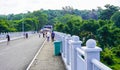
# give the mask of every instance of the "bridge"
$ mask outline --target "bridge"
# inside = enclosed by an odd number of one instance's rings
[[[39,35],[37,33],[29,32],[29,36],[30,35],[28,39],[25,39],[22,32],[17,32],[13,33],[10,33],[11,39],[10,43],[7,46],[6,41],[7,41],[5,37],[6,34],[9,34],[7,33],[1,33],[0,36],[0,70],[113,70],[111,69],[102,63],[100,61],[100,51],[102,51],[102,49],[101,48],[96,46],[96,41],[92,39],[90,39],[86,42],[86,46],[81,46],[82,42],[79,37],[74,35],[72,36],[68,34],[57,32],[55,32],[55,40],[61,42],[61,56],[56,56],[52,53],[54,53],[54,49],[53,42],[51,41],[47,42],[46,40],[47,39],[42,37],[42,33],[40,38]]]

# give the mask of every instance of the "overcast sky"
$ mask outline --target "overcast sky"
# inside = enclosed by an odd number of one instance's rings
[[[84,9],[95,9],[99,6],[102,7],[107,4],[109,4],[113,5],[118,6],[120,7],[120,0],[0,0],[0,14],[10,14],[12,13],[17,14],[23,12],[38,10],[42,9],[40,8],[47,9],[62,9],[62,7],[67,6],[71,6],[75,9],[81,9],[79,10]]]

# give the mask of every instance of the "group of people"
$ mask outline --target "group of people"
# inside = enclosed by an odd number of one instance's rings
[[[47,37],[47,41],[50,41],[50,36],[51,38],[51,40],[54,41],[55,34],[52,30],[52,32],[47,31],[49,32],[43,32],[43,37]],[[8,33],[6,36],[7,40],[7,44],[9,44],[10,39],[10,35]],[[24,33],[24,38],[28,38],[28,33]],[[40,38],[40,33],[39,36]]]
[[[50,41],[50,36],[51,38],[51,40],[54,41],[55,34],[52,30],[52,32],[47,31],[49,32],[43,32],[43,37],[47,37],[47,41]]]

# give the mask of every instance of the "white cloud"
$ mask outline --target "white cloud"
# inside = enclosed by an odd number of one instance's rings
[[[72,8],[83,9],[90,9],[97,8],[97,6],[103,7],[105,4],[111,4],[115,5],[120,6],[120,0],[0,0],[0,14],[5,14],[16,13],[14,14],[28,11],[38,10],[42,8],[45,9],[60,9],[64,6],[69,6],[67,5],[74,7]]]
[[[97,6],[103,7],[105,7],[103,6],[107,4],[111,4],[115,5],[120,6],[120,0],[79,0],[75,1],[77,3],[75,4],[74,5],[74,6],[79,9],[93,9],[99,7]],[[74,0],[72,0],[72,1],[73,1]],[[76,5],[77,6],[75,6],[75,5]]]

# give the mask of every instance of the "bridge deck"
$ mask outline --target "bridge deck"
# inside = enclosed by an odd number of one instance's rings
[[[46,41],[43,47],[40,52],[31,66],[29,70],[65,70],[65,67],[62,61],[62,60],[61,56],[54,56],[53,51],[54,53],[54,49],[53,44],[52,42],[48,42]]]

